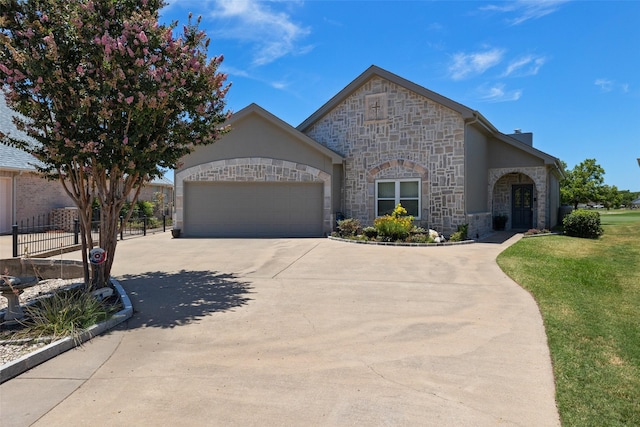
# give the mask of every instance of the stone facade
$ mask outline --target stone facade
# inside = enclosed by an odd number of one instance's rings
[[[256,158],[238,158],[214,161],[196,166],[183,170],[176,174],[176,228],[182,228],[184,217],[184,183],[191,181],[210,181],[214,182],[227,181],[250,182],[323,182],[323,229],[324,233],[330,233],[334,222],[334,217],[331,211],[331,175],[311,166],[289,161],[276,159],[255,157]]]
[[[375,182],[379,179],[419,178],[421,182],[421,212],[419,224],[448,234],[456,230],[457,225],[466,222],[464,199],[464,146],[465,122],[459,113],[388,80],[375,76],[304,132],[310,137],[346,158],[344,184],[345,216],[359,219],[364,224],[372,224],[375,217]]]
[[[517,167],[515,168],[497,168],[489,170],[488,191],[488,197],[494,213],[506,213],[509,217],[506,228],[511,229],[511,208],[512,204],[511,195],[511,189],[514,184],[533,184],[534,190],[533,215],[533,227],[540,229],[548,228],[551,225],[546,223],[547,199],[547,185],[548,173],[546,167]]]

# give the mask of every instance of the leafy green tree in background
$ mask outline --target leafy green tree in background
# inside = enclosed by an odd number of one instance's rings
[[[190,21],[179,36],[174,35],[175,24],[168,26],[158,24],[158,10],[164,5],[162,0],[3,0],[0,12],[0,80],[8,105],[27,119],[13,118],[17,126],[35,140],[36,144],[0,134],[0,142],[20,148],[30,153],[44,164],[39,170],[48,178],[59,180],[79,209],[85,270],[85,283],[91,285],[88,267],[88,252],[94,245],[90,230],[93,200],[97,198],[101,214],[99,245],[107,252],[107,260],[98,280],[99,284],[107,282],[115,256],[120,212],[128,196],[134,205],[143,184],[161,175],[163,169],[176,167],[178,160],[198,146],[213,143],[226,129],[222,126],[228,116],[224,109],[224,99],[229,86],[225,84],[226,76],[217,71],[223,56],[207,58],[209,38]]]
[[[601,201],[605,193],[604,178],[605,170],[593,159],[586,159],[569,171],[565,162],[561,162],[565,171],[565,176],[561,183],[561,199],[563,204],[573,205],[576,209],[579,203],[584,203]]]

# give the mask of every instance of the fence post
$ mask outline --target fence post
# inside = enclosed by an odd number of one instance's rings
[[[120,239],[122,242],[123,238],[124,231],[123,222],[123,216],[120,216]]]
[[[18,257],[18,226],[19,225],[16,224],[12,225],[12,246],[13,256],[14,258]]]
[[[147,222],[147,215],[143,216],[143,236],[146,236]]]
[[[73,228],[74,236],[74,245],[80,244],[79,243],[79,221],[78,219],[74,219],[74,230]]]
[[[163,212],[163,232],[166,232],[166,216]]]

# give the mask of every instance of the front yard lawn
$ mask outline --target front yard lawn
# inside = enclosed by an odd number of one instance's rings
[[[523,239],[500,254],[498,263],[505,273],[532,293],[539,305],[547,333],[556,382],[556,398],[563,426],[640,426],[640,211],[601,215],[604,234],[600,239],[584,239],[561,236],[553,236],[531,239]]]

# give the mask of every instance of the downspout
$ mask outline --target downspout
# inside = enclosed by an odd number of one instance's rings
[[[346,205],[346,192],[345,188],[346,178],[346,159],[342,161],[342,168],[341,187],[340,185],[341,193],[341,209],[340,211],[344,214],[342,215],[346,215],[345,211]]]

